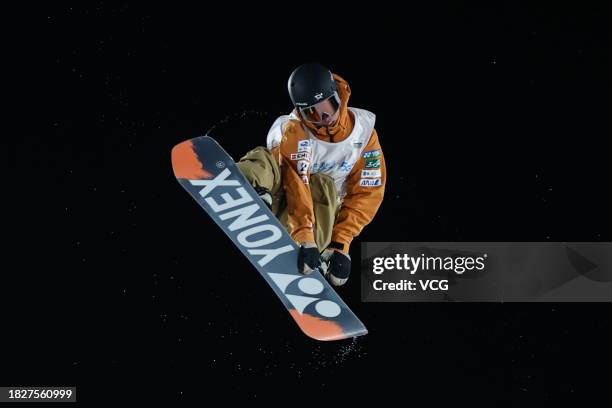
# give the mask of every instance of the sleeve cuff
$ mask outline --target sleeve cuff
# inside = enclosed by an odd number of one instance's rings
[[[350,245],[352,241],[352,237],[347,237],[341,234],[334,232],[333,234],[332,232],[332,237],[331,241],[335,243],[334,248],[340,251],[348,254],[349,252]]]
[[[300,243],[307,242],[315,242],[315,238],[313,233],[311,230],[305,229],[301,229],[293,234],[292,237],[295,241]]]

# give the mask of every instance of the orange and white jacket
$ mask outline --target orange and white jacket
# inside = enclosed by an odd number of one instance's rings
[[[383,200],[386,178],[386,168],[383,154],[375,128],[375,115],[365,110],[348,107],[348,102],[351,92],[348,83],[338,75],[334,75],[341,100],[339,119],[332,128],[318,128],[301,118],[299,112],[295,110],[289,115],[283,115],[274,122],[267,136],[267,145],[280,164],[284,189],[286,193],[289,223],[293,225],[292,238],[299,243],[308,242],[315,242],[313,230],[315,219],[309,184],[310,174],[323,173],[333,178],[341,203],[340,211],[332,232],[332,240],[343,245],[342,251],[348,252],[351,242],[374,217]]]

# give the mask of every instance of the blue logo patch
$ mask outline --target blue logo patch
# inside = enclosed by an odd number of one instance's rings
[[[376,149],[376,150],[367,151],[363,153],[363,157],[366,159],[374,159],[380,157],[381,153],[380,149]]]

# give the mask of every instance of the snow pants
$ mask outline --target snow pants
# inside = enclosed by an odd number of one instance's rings
[[[293,227],[288,221],[286,194],[283,186],[280,166],[266,147],[256,147],[241,158],[236,164],[250,183],[255,187],[263,187],[270,191],[272,198],[272,211],[291,235]],[[310,175],[309,183],[315,216],[314,235],[318,249],[322,251],[329,245],[333,229],[340,207],[340,200],[333,179],[325,174],[318,173]]]

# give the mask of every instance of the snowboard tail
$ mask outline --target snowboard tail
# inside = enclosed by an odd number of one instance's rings
[[[308,275],[301,274],[297,269],[298,246],[278,220],[263,202],[231,158],[215,140],[208,136],[202,136],[177,144],[172,151],[172,165],[177,180],[219,226],[249,260],[271,287],[303,332],[311,338],[324,341],[343,339],[367,334],[367,330],[319,272],[315,271]]]

